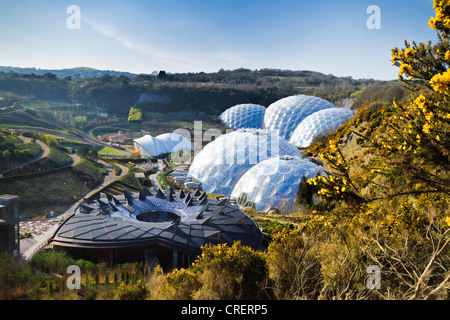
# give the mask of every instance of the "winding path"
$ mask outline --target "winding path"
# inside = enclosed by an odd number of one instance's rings
[[[76,208],[82,203],[83,199],[81,199],[73,204],[65,210],[60,214],[51,220],[52,224],[49,228],[42,233],[31,237],[32,238],[22,239],[20,245],[24,247],[21,251],[22,257],[23,259],[28,260],[36,253],[46,246],[48,240],[55,232],[59,225],[59,221],[62,219],[64,220],[73,213]],[[107,163],[101,160],[97,161],[102,164],[105,168],[107,172],[103,179],[102,183],[94,189],[89,192],[84,198],[88,198],[105,187],[123,177],[128,173],[129,169],[123,165],[117,164],[121,169],[122,171],[120,175],[116,176],[112,167]],[[79,157],[75,155],[77,157],[71,157],[76,161],[80,161]]]
[[[40,146],[42,150],[41,150],[40,154],[33,159],[25,163],[22,163],[14,167],[7,170],[8,171],[17,169],[17,168],[25,166],[38,161],[48,156],[50,152],[50,148],[44,143],[41,141],[36,139],[35,142]],[[32,139],[23,136],[18,137],[25,143],[31,143]],[[4,174],[0,173],[0,177],[4,176],[2,175]]]

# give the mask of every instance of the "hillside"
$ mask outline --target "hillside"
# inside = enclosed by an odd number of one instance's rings
[[[61,78],[69,77],[73,78],[96,77],[100,77],[104,75],[110,75],[116,77],[122,76],[133,77],[137,75],[128,72],[124,72],[109,70],[100,70],[92,68],[86,67],[82,67],[63,69],[47,69],[27,68],[23,68],[7,66],[0,66],[0,72],[10,73],[44,75],[48,73],[50,74],[54,74],[56,77]]]
[[[337,105],[341,105],[344,99],[366,100],[375,98],[386,102],[395,98],[404,98],[404,93],[398,81],[355,80],[350,77],[338,77],[310,71],[297,71],[266,69],[257,70],[237,69],[232,71],[222,70],[215,73],[198,73],[170,74],[160,71],[158,75],[150,75],[142,74],[131,77],[123,75],[117,77],[107,74],[79,78],[71,77],[60,78],[56,73],[45,73],[41,75],[33,73],[24,74],[12,72],[0,72],[0,99],[3,98],[3,103],[27,100],[37,100],[71,104],[80,104],[86,107],[101,107],[111,114],[125,117],[131,106],[138,104],[143,111],[156,112],[165,112],[169,111],[180,112],[217,114],[236,104],[245,103],[254,103],[266,106],[281,98],[296,94],[306,94],[322,97]]]

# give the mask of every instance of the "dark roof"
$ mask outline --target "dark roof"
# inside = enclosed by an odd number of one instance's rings
[[[76,209],[73,215],[63,222],[52,237],[49,242],[59,246],[91,248],[105,248],[128,247],[155,243],[159,243],[192,254],[197,254],[201,251],[201,247],[207,244],[228,243],[240,240],[242,244],[258,250],[261,246],[262,235],[258,227],[250,217],[236,207],[228,204],[226,200],[219,201],[209,198],[198,190],[187,195],[184,199],[179,199],[179,195],[169,190],[164,194],[161,190],[144,190],[139,193],[132,193],[126,189],[123,195],[116,196],[101,194],[101,199],[94,201],[86,201]],[[154,213],[154,220],[139,221]],[[187,196],[189,201],[185,201]]]

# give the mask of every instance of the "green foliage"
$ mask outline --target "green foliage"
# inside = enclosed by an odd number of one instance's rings
[[[144,300],[148,299],[149,295],[149,291],[141,280],[140,279],[137,283],[128,285],[123,282],[121,283],[116,292],[114,298],[116,300]]]
[[[110,133],[116,133],[119,131],[127,131],[127,129],[117,127],[105,126],[98,126],[100,127],[96,127],[91,130],[91,135],[95,137],[96,137],[99,135]]]
[[[42,252],[37,254],[33,256],[30,263],[33,268],[36,268],[45,273],[50,273],[65,274],[68,266],[76,264],[74,259],[66,254],[67,253],[61,252],[50,251],[48,252]]]
[[[93,178],[97,181],[101,181],[104,174],[106,174],[106,169],[100,164],[87,159],[83,159],[73,167],[76,169],[88,175]]]
[[[156,298],[166,300],[192,300],[197,291],[201,288],[201,283],[199,277],[200,273],[195,273],[189,270],[181,268],[183,269],[176,269],[164,276],[155,293],[154,294]]]
[[[73,161],[71,157],[64,152],[60,150],[55,148],[51,148],[48,156],[47,159],[54,163],[57,167],[62,167],[70,165]]]
[[[239,240],[230,246],[226,244],[219,244],[215,246],[207,246],[203,248],[202,254],[193,266],[193,269],[200,273],[199,278],[202,284],[201,288],[194,294],[197,299],[208,299],[233,300],[240,299],[249,300],[267,298],[266,293],[262,289],[267,279],[268,271],[264,255],[240,244]]]

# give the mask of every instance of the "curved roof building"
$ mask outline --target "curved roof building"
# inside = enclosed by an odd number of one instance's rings
[[[303,119],[317,111],[329,108],[336,108],[333,104],[323,99],[317,97],[304,95],[297,95],[295,96],[290,96],[279,100],[271,104],[266,110],[264,117],[264,128],[268,129],[286,139],[289,140],[293,131]]]
[[[282,156],[272,158],[262,161],[245,172],[234,187],[230,197],[236,199],[238,203],[243,206],[251,204],[259,211],[266,211],[272,207],[277,208],[282,212],[286,214],[294,212],[296,208],[296,202],[297,194],[303,175],[308,179],[314,177],[318,174],[324,175],[325,174],[321,167],[306,159],[297,157]]]
[[[241,104],[232,107],[224,111],[219,117],[224,125],[230,128],[238,129],[241,128],[262,128],[263,123],[264,115],[266,108],[265,106],[254,104]]]
[[[155,137],[150,135],[146,135],[140,138],[134,140],[134,145],[136,149],[140,151],[140,154],[148,156],[158,156],[164,154],[175,152],[182,150],[190,150],[194,148],[191,142],[183,136],[175,133],[166,133]]]
[[[275,156],[284,155],[296,156],[301,157],[300,151],[293,145],[286,140],[264,129],[239,129],[231,133],[220,136],[215,140],[204,147],[202,151],[197,154],[192,163],[189,170],[189,175],[198,180],[202,183],[203,190],[209,193],[228,195],[230,194],[234,185],[238,180],[242,174],[254,165],[262,161]]]
[[[305,148],[310,145],[315,137],[332,133],[340,127],[352,119],[356,112],[350,109],[344,108],[330,108],[315,112],[304,119],[297,127],[294,131],[289,141],[300,148]]]
[[[143,189],[138,195],[125,190],[123,195],[117,196],[102,194],[100,200],[86,201],[75,210],[74,214],[61,224],[49,241],[54,248],[66,251],[73,256],[103,261],[124,261],[141,260],[152,257],[158,259],[162,267],[187,267],[201,252],[201,247],[207,244],[230,243],[239,240],[245,245],[256,249],[260,248],[262,236],[258,227],[250,217],[236,207],[228,204],[226,199],[219,201],[210,199],[198,190],[191,193],[182,190],[176,193],[169,188],[164,194],[160,189]]]

